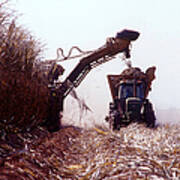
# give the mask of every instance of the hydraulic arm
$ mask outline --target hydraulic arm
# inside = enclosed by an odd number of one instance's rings
[[[63,110],[63,102],[65,97],[70,93],[73,88],[78,86],[90,71],[92,69],[112,59],[117,54],[123,52],[128,59],[130,56],[129,48],[131,41],[138,39],[139,33],[135,31],[125,30],[118,33],[117,34],[115,38],[109,38],[104,46],[103,46],[86,57],[82,58],[75,68],[74,69],[62,83],[57,87],[51,90],[50,109],[48,120],[50,123],[57,122],[53,124],[56,124],[56,126],[58,121],[59,123],[59,115]],[[59,127],[55,128],[56,129],[60,129],[60,124]]]

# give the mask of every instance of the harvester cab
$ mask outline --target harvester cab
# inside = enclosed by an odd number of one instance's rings
[[[108,75],[108,80],[110,88],[113,101],[109,105],[109,114],[106,118],[106,121],[108,121],[111,129],[115,130],[116,129],[120,129],[120,127],[125,126],[126,126],[132,122],[141,122],[145,123],[149,127],[154,127],[156,118],[153,110],[152,105],[148,99],[147,100],[147,96],[151,88],[151,83],[154,79],[155,77],[154,73],[155,71],[155,67],[148,68],[148,69],[145,73],[140,70],[140,68],[135,68],[129,67],[129,68],[125,70],[119,75]]]

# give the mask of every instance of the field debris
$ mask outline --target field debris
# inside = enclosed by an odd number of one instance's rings
[[[123,128],[119,131],[113,132],[108,129],[97,127],[88,130],[71,127],[67,127],[54,134],[50,134],[46,131],[42,129],[33,134],[27,134],[23,137],[25,145],[22,149],[16,150],[19,147],[13,147],[9,144],[0,144],[0,179],[6,180],[11,178],[18,179],[79,179],[83,180],[88,179],[110,179],[114,180],[119,179],[170,179],[175,180],[180,178],[180,125],[162,125],[154,129],[150,129],[141,124],[130,124],[127,128]],[[7,156],[4,156],[7,152],[11,153]],[[37,138],[33,139],[28,137],[33,136]]]

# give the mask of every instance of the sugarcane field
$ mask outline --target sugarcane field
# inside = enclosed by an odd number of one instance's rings
[[[179,1],[173,3],[161,1],[141,2],[137,3],[128,1],[112,2],[90,0],[86,2],[81,0],[73,1],[41,1],[1,0],[0,5],[0,180],[180,180],[180,127],[179,64],[179,47],[178,43],[180,39],[178,35],[180,31],[177,18]],[[159,11],[163,4],[163,8]]]

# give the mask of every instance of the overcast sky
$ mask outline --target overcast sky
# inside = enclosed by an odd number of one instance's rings
[[[180,108],[180,47],[180,9],[180,0],[174,0],[125,0],[44,0],[11,0],[12,7],[18,11],[21,15],[17,21],[25,27],[42,42],[46,44],[46,49],[44,55],[46,59],[51,59],[56,57],[56,49],[60,47],[66,49],[66,53],[72,45],[77,45],[85,50],[95,49],[103,45],[107,37],[115,36],[116,32],[120,31],[126,28],[139,31],[141,34],[138,40],[133,43],[131,60],[133,65],[141,67],[144,70],[150,66],[154,65],[158,68],[156,74],[157,78],[153,83],[153,89],[150,94],[150,98],[156,108],[169,108],[171,107]],[[94,111],[98,111],[102,115],[106,110],[111,99],[106,77],[107,74],[118,74],[126,67],[119,57],[115,60],[103,65],[92,71],[78,88],[78,92],[87,102]],[[69,67],[74,68],[73,62],[66,70],[68,72]]]

